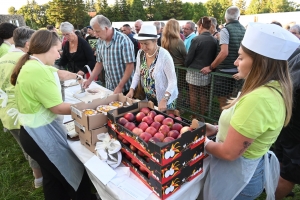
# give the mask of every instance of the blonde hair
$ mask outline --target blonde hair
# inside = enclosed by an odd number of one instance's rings
[[[161,42],[161,46],[167,50],[169,51],[169,47],[171,43],[177,43],[178,39],[180,39],[180,26],[177,20],[174,19],[170,19],[165,26],[163,30]]]
[[[293,94],[293,87],[288,67],[287,61],[281,60],[277,60],[263,56],[252,51],[248,49],[241,44],[242,50],[253,59],[252,69],[246,79],[242,88],[240,96],[232,101],[230,104],[224,107],[225,109],[229,108],[235,104],[240,99],[247,94],[253,91],[259,87],[264,85],[268,83],[269,81],[274,80],[278,81],[281,87],[282,91],[282,96],[285,104],[286,112],[286,116],[284,124],[285,127],[289,122],[292,114]]]

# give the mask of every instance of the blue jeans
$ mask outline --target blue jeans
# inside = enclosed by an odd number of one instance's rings
[[[264,157],[262,157],[250,181],[237,197],[236,196],[235,200],[252,200],[257,198],[262,192],[264,188]]]

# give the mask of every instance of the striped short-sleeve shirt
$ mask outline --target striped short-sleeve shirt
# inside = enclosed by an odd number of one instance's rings
[[[129,37],[126,35],[117,31],[114,28],[114,34],[109,44],[106,44],[106,41],[98,39],[97,44],[96,52],[97,52],[96,56],[97,62],[102,62],[105,72],[106,88],[107,88],[113,91],[118,85],[124,74],[126,67],[126,63],[131,63],[135,62],[134,47]],[[131,77],[123,87],[123,92],[128,91],[130,87],[132,80],[133,72]]]

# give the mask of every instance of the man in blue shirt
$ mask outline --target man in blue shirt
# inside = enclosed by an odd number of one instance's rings
[[[122,28],[122,32],[128,36],[132,42],[134,46],[135,57],[137,56],[138,48],[138,42],[137,40],[133,38],[133,34],[131,30],[131,28],[129,24],[124,24]]]
[[[114,91],[115,94],[120,93],[127,94],[130,88],[131,83],[133,74],[135,58],[134,51],[134,47],[130,39],[126,35],[122,33],[117,31],[113,28],[109,19],[102,15],[97,15],[91,19],[90,23],[94,31],[96,37],[100,38],[97,43],[96,58],[97,61],[91,76],[90,76],[88,80],[83,83],[83,87],[87,88],[90,84],[100,73],[104,68],[105,72],[106,87],[110,90]]]
[[[190,21],[186,23],[183,29],[183,33],[185,37],[184,43],[187,51],[187,53],[190,47],[191,43],[191,42],[194,37],[196,37],[196,35],[194,31],[195,27],[195,23]]]

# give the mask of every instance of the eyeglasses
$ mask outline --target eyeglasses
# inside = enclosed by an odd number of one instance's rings
[[[296,35],[299,34],[295,32],[291,32],[292,34]]]

